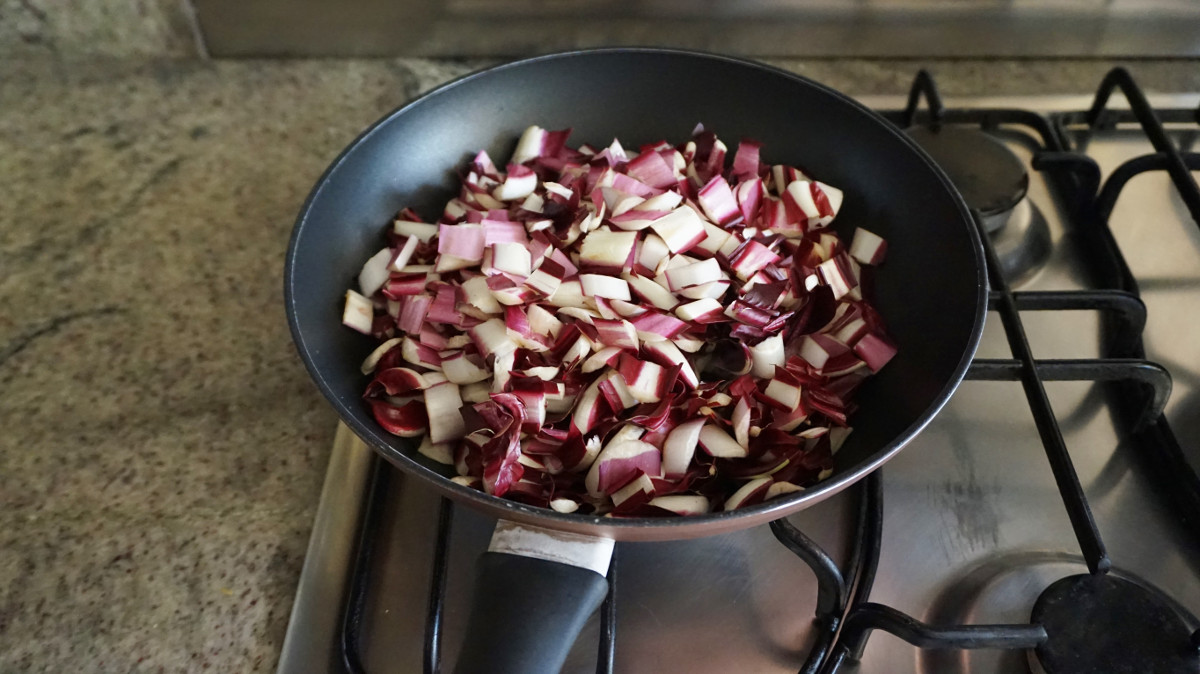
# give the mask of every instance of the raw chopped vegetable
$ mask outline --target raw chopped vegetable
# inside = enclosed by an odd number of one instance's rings
[[[833,455],[847,438],[856,388],[897,353],[869,299],[871,267],[884,261],[887,244],[881,237],[860,227],[848,246],[829,229],[842,204],[842,192],[789,166],[763,164],[760,143],[741,141],[729,167],[726,145],[702,127],[680,146],[658,141],[630,151],[616,141],[605,148],[567,146],[568,132],[528,128],[504,172],[482,151],[464,168],[461,189],[432,223],[407,208],[395,216],[386,246],[368,259],[346,299],[343,323],[381,341],[361,366],[370,379],[363,397],[382,428],[401,437],[422,437],[420,455],[455,467],[458,483],[556,511],[617,516],[678,516],[733,509],[802,490],[832,472]]]

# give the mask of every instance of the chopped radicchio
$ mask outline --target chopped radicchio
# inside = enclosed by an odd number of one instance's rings
[[[615,140],[603,149],[566,146],[569,130],[550,131],[534,126],[525,131],[504,171],[483,151],[465,168],[461,188],[432,223],[406,208],[392,220],[386,246],[368,259],[346,299],[343,324],[380,341],[360,367],[369,376],[364,399],[380,427],[400,437],[423,437],[419,454],[455,468],[458,483],[554,511],[622,517],[683,516],[741,507],[802,490],[827,476],[846,437],[856,389],[894,357],[898,349],[869,303],[871,268],[884,262],[888,243],[876,233],[859,228],[848,246],[829,227],[841,207],[844,193],[790,166],[765,164],[760,142],[742,139],[728,167],[726,145],[700,125],[684,144],[649,143],[632,152]]]

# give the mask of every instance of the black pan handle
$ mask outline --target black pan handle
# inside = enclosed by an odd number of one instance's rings
[[[608,592],[607,571],[613,548],[613,540],[543,529],[500,520],[488,551],[478,561],[476,586],[462,650],[454,674],[558,674],[581,629],[603,602]]]

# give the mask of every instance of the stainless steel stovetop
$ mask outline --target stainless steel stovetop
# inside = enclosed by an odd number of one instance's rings
[[[882,532],[870,601],[892,607],[928,625],[1029,624],[1034,603],[1047,585],[1088,570],[1021,384],[1014,381],[966,381],[930,427],[878,473],[876,495],[866,483],[787,519],[838,563],[852,588],[865,586],[850,564],[871,555],[854,542],[864,508],[882,500]],[[474,560],[486,547],[493,523],[469,510],[446,504],[424,486],[376,460],[368,448],[340,427],[278,671],[403,673],[428,671],[428,625],[435,624],[442,672],[452,670],[465,622]],[[565,672],[611,671],[622,672],[797,672],[833,628],[814,618],[818,611],[818,584],[814,571],[764,527],[696,541],[618,544],[614,563],[617,582],[608,621],[596,615],[577,642]],[[1046,381],[1045,390],[1112,564],[1111,574],[1155,586],[1191,615],[1200,615],[1200,527],[1171,495],[1191,477],[1179,469],[1164,477],[1145,441],[1155,429],[1133,436],[1122,412],[1132,393],[1112,395],[1111,385],[1087,381]],[[1147,317],[1143,337],[1147,360],[1165,366],[1175,384],[1164,413],[1191,468],[1200,466],[1200,232],[1166,171],[1152,171],[1132,178],[1117,197],[1108,222],[1140,290]],[[1104,355],[1101,311],[1033,311],[1040,296],[1020,293],[1096,289],[1089,268],[1089,231],[1055,176],[1087,170],[1046,161],[1031,171],[1027,202],[1044,216],[1003,229],[995,243],[1001,255],[1047,260],[1012,280],[1022,320],[1036,359],[1097,359]],[[858,672],[1030,672],[1029,650],[919,648],[882,629],[870,633]],[[1061,116],[1071,150],[1092,158],[1107,182],[1119,164],[1156,151],[1136,123],[1088,131],[1077,113]],[[960,110],[1019,109],[1045,114],[1089,109],[1091,97],[1011,97],[947,100],[945,123],[954,123]],[[1192,151],[1200,125],[1183,110],[1196,110],[1200,95],[1150,97],[1168,123],[1166,130],[1191,167],[1200,168]],[[983,125],[1028,164],[1045,141],[1034,128],[992,115]],[[1004,359],[1013,359],[994,299],[978,359]],[[1009,244],[1039,228],[1050,243],[1042,253],[1009,253]],[[863,100],[875,109],[897,111],[906,103],[899,97]],[[370,511],[371,533],[360,550],[359,524]],[[1043,379],[1063,378],[1070,367],[1045,366]],[[437,577],[443,579],[444,602],[430,601]],[[439,530],[446,538],[443,561],[437,558]],[[1126,368],[1154,380],[1153,367]],[[1119,110],[1126,101],[1117,93],[1110,105]],[[992,362],[994,372],[1020,370]]]

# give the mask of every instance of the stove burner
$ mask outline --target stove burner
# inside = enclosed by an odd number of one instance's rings
[[[1125,579],[1112,576],[1075,575],[1059,580],[1048,587],[1033,606],[1032,621],[1043,625],[1049,638],[1030,657],[1031,666],[1049,674],[1194,674],[1200,670],[1200,657],[1188,626],[1167,599],[1153,590]]]
[[[985,229],[991,233],[1005,226],[1009,214],[1025,197],[1029,183],[1028,174],[1021,160],[1000,141],[977,129],[947,126],[935,131],[923,126],[907,128],[906,133],[922,147],[946,173],[962,195],[968,206],[979,211],[983,217]]]
[[[984,228],[991,236],[1006,278],[1011,284],[1016,285],[1045,263],[1051,252],[1051,240],[1049,228],[1041,212],[1026,196],[1029,185],[1028,173],[1021,159],[998,139],[978,129],[958,126],[946,126],[935,130],[922,126],[913,126],[905,132],[925,150],[945,172],[962,195],[968,206],[980,212]]]
[[[1028,199],[1022,199],[1012,210],[1002,228],[989,233],[991,239],[1005,277],[1012,286],[1019,285],[1030,277],[1033,272],[1041,268],[1051,255],[1052,245],[1049,227],[1041,211]]]

